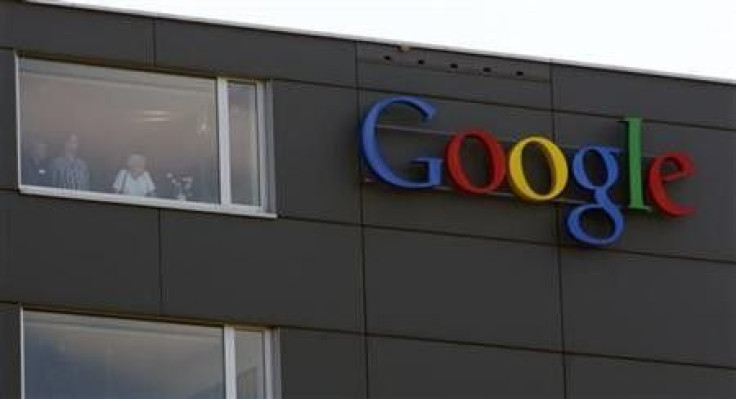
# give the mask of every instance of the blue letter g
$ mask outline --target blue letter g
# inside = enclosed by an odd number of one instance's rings
[[[388,107],[393,104],[406,104],[419,111],[422,115],[423,120],[429,120],[433,115],[435,111],[433,106],[415,97],[402,96],[389,98],[376,103],[369,111],[363,122],[361,130],[361,146],[362,154],[371,172],[381,180],[391,185],[409,189],[431,188],[440,184],[442,175],[442,158],[424,157],[414,159],[413,162],[426,163],[427,177],[422,181],[410,181],[395,174],[389,167],[381,156],[376,138],[376,128],[380,114]]]
[[[569,234],[577,240],[587,244],[597,246],[609,244],[617,240],[623,231],[624,223],[623,215],[617,205],[613,203],[608,194],[608,190],[615,184],[619,174],[617,161],[614,154],[620,152],[616,148],[596,146],[590,146],[580,149],[575,155],[573,161],[573,174],[578,185],[593,192],[595,202],[578,206],[571,211],[567,219],[567,226]],[[612,223],[612,231],[608,237],[595,237],[587,233],[582,226],[582,217],[584,213],[591,210],[602,210]],[[584,162],[585,155],[589,152],[593,152],[600,156],[604,163],[606,172],[605,181],[599,185],[595,185],[590,179],[585,169]]]

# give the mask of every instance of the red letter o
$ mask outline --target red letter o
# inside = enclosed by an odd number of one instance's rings
[[[497,140],[488,132],[481,130],[469,130],[461,133],[453,137],[446,147],[446,160],[449,174],[456,187],[461,191],[472,194],[484,194],[492,192],[497,189],[504,179],[506,171],[506,159],[503,149]],[[480,141],[483,145],[489,157],[488,167],[490,179],[487,185],[479,187],[474,185],[467,176],[462,165],[460,154],[460,150],[464,141],[469,138],[474,138]]]

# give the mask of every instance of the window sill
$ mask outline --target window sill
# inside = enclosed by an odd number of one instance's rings
[[[30,195],[59,198],[139,206],[153,208],[181,210],[252,217],[271,219],[276,219],[278,214],[266,211],[260,207],[254,206],[213,204],[196,202],[180,201],[168,199],[128,196],[116,194],[91,192],[46,187],[19,185],[20,193],[24,195]]]

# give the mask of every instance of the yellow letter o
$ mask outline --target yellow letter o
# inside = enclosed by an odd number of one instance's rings
[[[548,139],[540,136],[533,136],[522,140],[515,144],[510,151],[508,160],[509,164],[509,181],[512,189],[516,195],[525,200],[534,202],[538,202],[550,200],[559,195],[564,189],[568,180],[568,166],[564,155],[558,146]],[[551,186],[548,192],[544,194],[537,193],[529,184],[525,174],[522,162],[522,154],[526,146],[533,143],[540,147],[543,153],[551,170]]]

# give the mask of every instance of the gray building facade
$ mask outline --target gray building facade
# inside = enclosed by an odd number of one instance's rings
[[[719,83],[365,42],[50,6],[3,0],[0,7],[0,398],[21,398],[22,373],[21,309],[197,323],[237,323],[274,329],[276,394],[283,399],[536,398],[736,398],[736,189],[736,86]],[[21,194],[18,180],[17,57],[199,76],[257,79],[269,83],[275,219]],[[361,159],[358,131],[364,114],[376,101],[397,95],[417,96],[437,106],[438,114],[426,124],[398,107],[386,115],[386,124],[418,126],[441,133],[480,126],[508,143],[536,133],[570,149],[594,143],[625,148],[623,116],[644,118],[644,158],[668,151],[686,151],[697,166],[696,174],[672,187],[673,198],[696,207],[692,216],[671,219],[658,214],[625,212],[626,226],[620,241],[602,248],[589,248],[572,241],[563,227],[570,204],[560,202],[533,204],[505,196],[474,196],[443,190],[398,190],[374,180]],[[397,166],[418,155],[441,152],[447,136],[390,130],[379,134],[384,156]],[[544,181],[544,164],[531,159],[527,171]],[[587,195],[570,189],[563,196]]]

